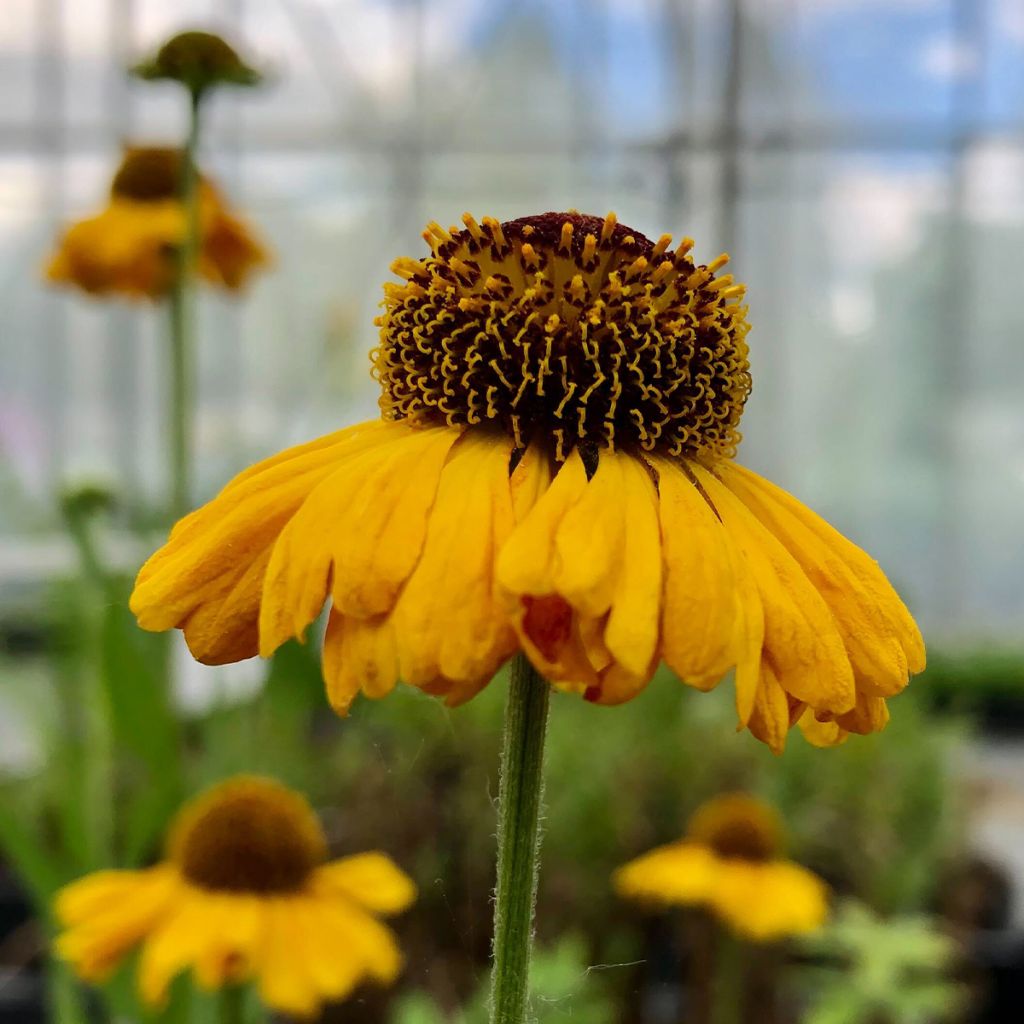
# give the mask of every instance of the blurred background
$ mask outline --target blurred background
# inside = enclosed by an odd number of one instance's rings
[[[930,647],[930,671],[895,703],[889,732],[822,753],[795,739],[781,760],[732,732],[727,688],[706,697],[659,678],[639,701],[610,713],[567,698],[555,700],[540,933],[549,1018],[665,1024],[685,1018],[687,932],[673,915],[646,916],[615,903],[606,879],[616,864],[676,835],[697,801],[726,787],[750,787],[777,802],[793,828],[793,852],[879,916],[869,948],[897,915],[956,942],[928,1007],[901,1007],[892,994],[834,1021],[1019,1020],[1024,936],[1024,310],[1016,287],[1024,246],[1024,5],[1018,0],[185,0],[4,0],[0,28],[0,792],[0,1022],[43,1021],[45,1000],[71,985],[47,964],[45,892],[112,853],[124,864],[151,859],[167,815],[181,795],[231,769],[260,768],[305,787],[327,814],[340,850],[383,846],[416,875],[424,896],[402,932],[411,964],[396,996],[363,995],[338,1018],[424,1024],[472,1017],[486,960],[500,686],[456,713],[409,693],[336,722],[326,714],[313,654],[296,646],[273,663],[204,670],[175,649],[162,725],[144,706],[148,673],[162,674],[159,642],[135,634],[124,608],[125,582],[153,543],[165,490],[165,322],[152,306],[99,302],[45,288],[39,273],[61,225],[101,206],[123,141],[178,143],[186,112],[176,87],[130,83],[123,68],[181,27],[219,30],[271,73],[266,88],[213,99],[200,160],[275,250],[275,266],[239,301],[204,292],[200,313],[197,498],[264,454],[375,413],[376,390],[367,371],[373,319],[392,257],[424,254],[424,222],[455,223],[464,210],[501,219],[570,207],[618,218],[646,234],[692,234],[702,260],[726,248],[749,291],[754,386],[740,459],[793,491],[878,558],[920,620]],[[787,970],[769,962],[771,1021],[813,1021],[822,986],[801,983],[814,952],[787,951]],[[110,589],[83,578],[64,497],[87,484],[110,496],[88,513]],[[131,710],[115,717],[105,789],[75,797],[96,748],[86,709],[95,695]],[[850,953],[829,983],[862,992]],[[73,1011],[112,1020],[117,996]],[[109,800],[142,807],[127,827]],[[108,820],[103,843],[90,832],[92,811]]]

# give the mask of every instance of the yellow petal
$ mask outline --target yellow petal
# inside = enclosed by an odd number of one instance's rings
[[[161,630],[183,625],[196,615],[196,642],[205,656],[217,661],[224,654],[210,628],[224,609],[224,645],[234,656],[255,654],[257,649],[237,650],[239,636],[251,636],[259,612],[260,578],[258,566],[290,517],[296,512],[315,485],[344,459],[395,436],[386,424],[367,424],[341,433],[340,440],[325,446],[301,446],[294,458],[274,457],[264,471],[248,471],[227,486],[216,499],[184,518],[172,531],[168,541],[141,569],[129,604],[144,629]]]
[[[341,1000],[350,994],[369,972],[365,959],[358,948],[358,941],[353,942],[352,929],[338,929],[334,907],[321,901],[305,898],[297,898],[289,901],[288,912],[295,941],[290,954],[302,962],[304,970],[318,1002]]]
[[[377,852],[368,852],[337,860],[323,866],[316,871],[312,881],[313,888],[318,893],[344,896],[372,912],[382,914],[395,914],[407,908],[416,899],[416,886],[408,876],[398,868],[387,855]]]
[[[864,693],[858,693],[857,704],[855,708],[849,712],[836,716],[836,723],[840,728],[849,732],[865,735],[883,730],[889,721],[889,712],[884,698]]]
[[[753,709],[749,722],[749,729],[756,738],[767,744],[774,753],[781,753],[784,749],[791,723],[789,700],[768,660],[763,662]]]
[[[543,492],[525,515],[518,518],[518,524],[499,552],[497,566],[497,578],[502,589],[512,596],[512,605],[518,604],[521,598],[528,596],[546,596],[554,593],[553,576],[554,549],[556,532],[564,516],[577,502],[587,486],[586,472],[577,451],[573,451],[557,472],[547,490]]]
[[[718,860],[708,848],[694,843],[678,842],[651,850],[620,868],[613,874],[613,885],[619,896],[665,905],[689,905],[705,903],[712,892]]]
[[[556,529],[550,575],[552,588],[583,616],[598,617],[609,611],[616,597],[623,560],[622,556],[624,529],[622,502],[625,496],[624,467],[629,457],[602,451],[595,473],[574,503],[567,509]]]
[[[441,678],[475,687],[485,685],[502,662],[515,650],[514,633],[495,599],[494,556],[514,526],[509,479],[510,440],[482,432],[468,432],[455,445],[441,476],[420,559],[397,602],[393,616],[402,679],[415,686],[425,686]]]
[[[311,970],[305,948],[306,943],[303,916],[295,913],[296,897],[285,897],[266,900],[266,925],[257,965],[258,987],[261,1000],[270,1008],[302,1017],[312,1016],[318,1009],[321,1001],[317,983]],[[337,951],[338,958],[337,971],[351,972],[350,962],[345,959],[346,951],[341,946]]]
[[[873,559],[788,493],[744,467],[724,463],[719,467],[722,480],[783,544],[821,594],[832,611],[858,677],[858,683],[880,696],[892,695],[904,687],[909,673],[923,670],[926,656],[920,632],[902,601]]]
[[[333,576],[333,604],[340,611],[363,619],[389,611],[421,552],[426,524],[443,463],[459,432],[445,428],[416,431],[408,427],[388,444],[375,446],[343,461],[311,492],[277,538],[264,579],[259,625],[261,655],[268,656],[290,636],[300,636],[322,609]]]
[[[798,724],[805,739],[813,746],[827,748],[839,746],[849,738],[849,732],[838,725],[836,721],[830,717],[822,720],[817,717],[812,709],[808,708],[803,713],[799,719]]]
[[[322,655],[323,674],[330,703],[338,715],[347,715],[349,707],[360,690],[372,699],[382,698],[392,691],[398,680],[398,649],[392,621],[386,616],[363,620],[342,616],[332,609],[324,639]]]
[[[611,457],[619,462],[622,488],[619,501],[624,535],[621,552],[621,567],[605,634],[607,647],[620,666],[640,680],[649,679],[658,645],[662,586],[662,565],[661,542],[657,511],[657,495],[652,480],[644,465],[631,456],[606,454],[601,457],[602,464]]]
[[[853,709],[856,698],[852,668],[828,607],[797,564],[781,544],[718,478],[702,466],[694,465],[694,472],[713,503],[726,529],[730,531],[746,555],[747,563],[758,586],[764,610],[764,651],[770,660],[785,691],[815,708],[840,713]]]
[[[737,617],[742,614],[735,570],[743,565],[730,551],[731,540],[716,516],[684,471],[674,462],[654,456],[650,460],[658,474],[659,508],[665,575],[662,621],[662,658],[682,681],[705,690],[716,685],[724,674],[740,660],[736,647]],[[742,593],[757,600],[756,591],[749,587]],[[760,641],[755,656],[760,660]]]
[[[769,942],[814,931],[823,924],[827,916],[827,887],[816,875],[790,861],[744,862],[734,858],[720,862],[710,903],[712,910],[738,933],[755,942]]]
[[[219,918],[216,901],[212,901],[208,893],[190,886],[183,886],[175,905],[158,927],[154,929],[145,943],[139,965],[138,978],[139,994],[148,1006],[159,1007],[164,1003],[170,982],[181,972],[194,964],[201,952],[217,933]]]
[[[203,937],[205,941],[198,943],[193,961],[195,976],[199,985],[211,991],[249,979],[253,974],[266,927],[263,899],[253,894],[220,894],[211,902],[208,928]]]
[[[72,964],[79,976],[88,981],[104,981],[127,954],[157,927],[172,905],[178,893],[176,874],[163,868],[155,868],[144,871],[104,871],[86,877],[64,888],[56,896],[55,911],[59,920],[69,928],[57,938],[56,947],[58,954]]]

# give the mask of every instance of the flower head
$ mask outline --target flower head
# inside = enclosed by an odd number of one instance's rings
[[[664,906],[680,905],[705,907],[736,932],[751,941],[766,942],[813,931],[823,923],[827,914],[827,887],[812,872],[782,857],[782,826],[775,812],[767,805],[744,793],[722,795],[702,805],[691,819],[684,840],[652,850],[619,869],[613,879],[616,890],[624,897]]]
[[[218,35],[209,32],[192,30],[177,34],[162,45],[153,56],[143,61],[131,69],[132,75],[145,80],[169,80],[181,83],[194,93],[201,93],[210,88],[222,84],[241,86],[254,86],[262,82],[262,75],[243,61],[234,48]]]
[[[315,816],[304,798],[269,779],[242,775],[216,786],[184,808],[171,828],[165,861],[144,871],[100,871],[70,884],[57,895],[55,911],[65,930],[57,940],[57,950],[85,981],[103,982],[134,947],[142,946],[138,978],[141,996],[150,1006],[162,1004],[171,979],[190,967],[200,985],[212,989],[253,980],[265,1004],[289,1013],[312,1015],[323,1002],[345,998],[364,978],[387,984],[395,979],[402,961],[391,933],[376,918],[404,910],[416,896],[413,884],[383,853],[366,853],[326,863],[327,843]]]
[[[95,295],[118,294],[134,298],[161,299],[172,289],[177,269],[175,256],[185,237],[186,215],[179,197],[182,166],[182,151],[173,148],[128,146],[112,181],[108,206],[98,214],[75,223],[66,230],[48,264],[45,276],[54,283],[72,285]],[[218,189],[207,178],[201,178],[199,190],[201,243],[198,268],[205,281],[231,291],[242,289],[254,271],[268,262],[270,256],[249,227],[228,209]]]
[[[429,257],[392,264],[402,282],[387,285],[373,372],[382,385],[381,417],[287,451],[241,473],[217,498],[181,521],[139,574],[131,606],[145,629],[182,628],[196,658],[214,664],[273,652],[286,638],[301,635],[331,600],[322,658],[329,697],[342,713],[358,693],[382,697],[400,680],[456,703],[471,698],[518,649],[554,684],[606,705],[628,700],[644,687],[661,661],[692,686],[708,690],[734,669],[738,720],[778,751],[798,719],[819,743],[882,727],[886,703],[925,662],[918,627],[873,560],[792,497],[733,461],[742,409],[750,389],[743,287],[720,273],[725,257],[697,264],[688,239],[672,251],[668,235],[653,243],[617,222],[569,212],[500,223],[464,216],[464,229],[428,227]]]

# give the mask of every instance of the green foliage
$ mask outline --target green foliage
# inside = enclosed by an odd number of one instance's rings
[[[588,967],[586,942],[578,935],[564,935],[553,947],[535,951],[531,967],[531,982],[532,994],[530,1019],[538,1024],[553,1024],[568,1019],[580,1024],[607,1024],[620,1017],[599,975]],[[391,1024],[487,1024],[488,1016],[489,981],[485,979],[463,1008],[449,1014],[424,992],[413,992],[398,1000],[390,1017]]]
[[[937,930],[934,922],[924,917],[911,916],[882,919],[858,902],[846,901],[829,925],[814,937],[804,940],[805,951],[831,964],[807,969],[802,980],[811,1005],[804,1024],[933,1024],[954,1019],[961,1009],[962,992],[948,977],[956,951],[954,941]]]

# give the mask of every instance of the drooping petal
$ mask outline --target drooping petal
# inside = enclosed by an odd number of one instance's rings
[[[767,744],[775,754],[783,751],[791,724],[790,701],[768,659],[763,661],[753,708],[748,725],[751,732],[756,738]]]
[[[263,571],[273,543],[314,487],[348,458],[396,438],[396,425],[373,422],[361,425],[276,456],[238,476],[213,500],[178,522],[167,541],[141,568],[129,605],[143,628],[157,631],[181,626],[200,661],[216,663],[255,655]]]
[[[833,614],[857,675],[858,686],[878,696],[890,696],[905,687],[909,674],[924,670],[925,652],[920,632],[902,601],[873,559],[791,495],[746,468],[724,462],[718,469],[721,479],[783,544],[821,594]]]
[[[323,642],[322,667],[329,701],[337,714],[346,715],[353,700],[361,692],[372,699],[384,697],[393,690],[398,680],[398,649],[393,622],[387,615],[369,619],[359,619],[343,616],[332,609]]]
[[[856,708],[846,713],[836,716],[836,723],[840,728],[849,732],[865,735],[883,730],[888,723],[890,716],[885,698],[866,693],[858,693]]]
[[[607,704],[619,703],[633,698],[647,684],[656,666],[661,617],[662,585],[662,546],[658,515],[657,493],[647,467],[637,459],[621,454],[605,454],[600,461],[614,459],[618,462],[621,485],[619,504],[622,537],[618,579],[603,635],[604,644],[613,663],[602,671],[599,685],[587,693],[588,699]],[[565,517],[562,528],[569,529],[569,517]]]
[[[841,727],[832,717],[819,718],[811,708],[806,708],[798,720],[799,727],[804,737],[811,745],[822,748],[836,747],[844,743],[849,737],[849,732]]]
[[[851,710],[856,699],[853,671],[833,618],[825,602],[784,547],[715,475],[700,465],[694,464],[694,472],[713,503],[726,529],[730,531],[742,549],[759,590],[764,610],[764,652],[771,662],[785,691],[815,708],[840,713]]]
[[[426,530],[426,523],[444,462],[460,432],[445,428],[405,431],[394,443],[376,446],[345,460],[312,490],[276,540],[264,579],[259,625],[261,655],[268,656],[286,639],[301,634],[321,611],[330,588],[336,610],[362,619],[389,612],[420,555]]]
[[[760,659],[761,637],[756,635],[742,643],[761,618],[760,601],[754,586],[740,587],[737,577],[746,571],[726,530],[687,474],[676,463],[656,456],[650,459],[658,474],[659,508],[665,576],[662,621],[662,658],[681,680],[702,690],[713,688],[728,670],[743,660],[743,652],[749,650],[748,658]]]
[[[402,679],[415,686],[426,686],[442,677],[474,692],[491,678],[498,667],[515,649],[514,633],[496,603],[494,572],[495,556],[514,526],[509,472],[511,440],[484,433],[469,432],[453,448],[441,475],[420,558],[397,602],[392,614]]]

